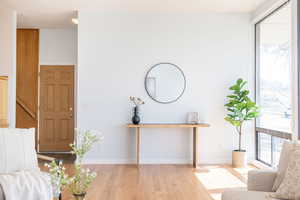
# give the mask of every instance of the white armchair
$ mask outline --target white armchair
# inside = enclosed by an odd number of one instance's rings
[[[36,171],[34,170],[40,171],[38,164],[38,159],[43,160],[48,162],[55,161],[55,159],[47,156],[37,154],[35,148],[35,129],[16,129],[0,128],[0,175],[13,174],[16,172],[25,171]],[[0,183],[0,200],[10,200],[5,198],[5,193]],[[54,194],[54,197],[61,199],[61,194]]]
[[[271,198],[269,194],[272,193],[272,188],[277,175],[277,171],[267,170],[253,170],[248,173],[248,186],[247,191],[236,191],[238,190],[227,191],[222,194],[222,200],[273,200],[273,198]]]
[[[276,198],[270,198],[270,194],[277,190],[281,183],[283,179],[285,172],[287,168],[290,156],[295,150],[300,150],[300,144],[298,143],[290,142],[286,141],[283,145],[281,153],[278,167],[278,171],[266,170],[253,170],[248,173],[248,187],[246,191],[227,191],[222,194],[222,200],[272,200]]]
[[[275,178],[276,180],[277,172],[274,170],[252,170],[254,171],[249,171],[248,176],[248,190],[251,191],[271,192],[272,192],[272,188],[274,184]]]

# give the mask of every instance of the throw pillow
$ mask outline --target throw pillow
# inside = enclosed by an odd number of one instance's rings
[[[0,173],[9,173],[24,170],[39,170],[36,151],[35,150],[35,129],[6,129],[8,128],[0,129]]]
[[[272,190],[275,192],[276,192],[282,182],[286,172],[290,158],[292,154],[295,150],[300,150],[300,144],[292,142],[286,141],[285,141],[282,147],[282,149],[279,162],[277,173],[277,176],[274,182]]]
[[[297,151],[294,151],[290,157],[290,158],[286,172],[281,184],[277,190],[273,195],[271,196],[276,198],[283,199],[295,200],[298,195],[299,194],[297,194],[300,189],[300,150],[295,150]]]

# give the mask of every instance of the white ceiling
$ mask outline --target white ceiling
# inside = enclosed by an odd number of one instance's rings
[[[245,13],[254,11],[259,5],[266,0],[1,0],[5,5],[16,10],[18,13],[18,27],[28,27],[49,28],[72,27],[71,18],[75,16],[76,10],[87,9],[99,10],[99,12],[178,12],[240,12]]]

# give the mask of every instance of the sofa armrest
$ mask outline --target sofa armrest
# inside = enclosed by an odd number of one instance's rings
[[[37,154],[37,158],[40,160],[51,162],[57,160],[55,158],[43,155],[39,154]]]
[[[272,192],[272,188],[277,175],[277,173],[276,171],[268,170],[253,170],[248,172],[248,190],[251,191],[259,191],[268,192]]]
[[[63,162],[63,160],[54,158],[55,157],[44,156],[46,155],[37,154],[37,156],[38,160],[42,160],[48,162],[50,162],[55,161],[57,165],[58,164],[60,164],[58,163]]]

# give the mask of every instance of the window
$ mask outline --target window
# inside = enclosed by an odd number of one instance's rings
[[[292,98],[291,75],[291,37],[292,33],[291,20],[291,6],[290,2],[288,2],[260,22],[256,24],[256,100],[261,108],[261,115],[256,121],[256,148],[257,152],[256,156],[257,160],[261,161],[270,166],[275,166],[278,164],[280,151],[284,140],[291,139],[292,123]]]

